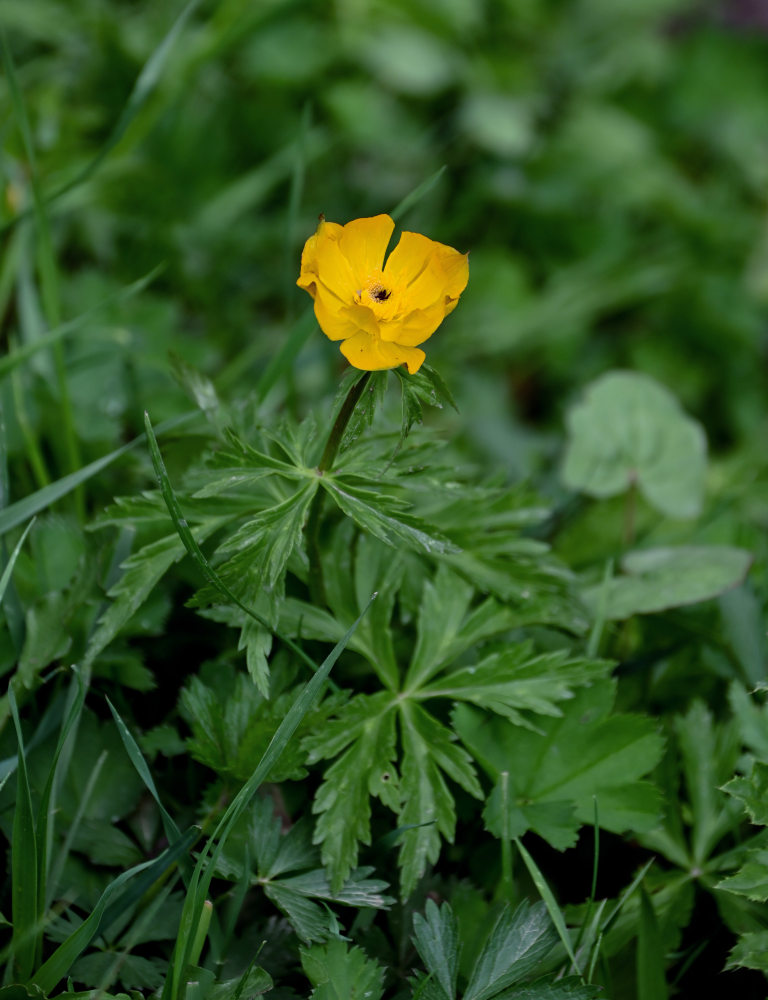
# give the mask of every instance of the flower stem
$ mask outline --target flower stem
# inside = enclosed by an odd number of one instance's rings
[[[310,507],[306,529],[309,560],[309,586],[311,599],[315,605],[321,606],[326,604],[325,590],[319,545],[319,529],[325,490],[319,486]],[[317,467],[318,476],[322,476],[331,466],[336,456],[350,418],[370,379],[371,371],[366,371],[351,387],[331,429],[323,452]]]

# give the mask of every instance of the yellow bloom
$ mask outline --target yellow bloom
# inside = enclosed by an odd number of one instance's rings
[[[315,314],[319,325],[329,339],[341,342],[340,350],[354,368],[370,371],[393,368],[405,363],[411,375],[418,371],[426,355],[417,347],[432,335],[445,317],[455,306],[468,281],[468,256],[416,233],[405,232],[384,264],[385,253],[394,228],[394,221],[386,214],[371,218],[357,219],[343,226],[322,220],[315,234],[307,240],[302,255],[300,276],[297,283],[313,297]]]

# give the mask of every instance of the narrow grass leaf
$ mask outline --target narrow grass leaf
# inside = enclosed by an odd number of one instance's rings
[[[158,806],[161,816],[164,832],[170,843],[182,836],[175,822],[163,805],[150,771],[138,745],[109,698],[106,700],[127,753],[134,767]]]
[[[35,339],[27,342],[13,350],[0,359],[0,380],[39,351],[54,344],[80,329],[86,321],[108,305],[122,303],[148,286],[163,269],[163,265],[159,265],[141,278],[100,302],[74,319],[61,324]]]
[[[664,966],[664,949],[654,908],[645,890],[640,888],[640,908],[637,949],[637,1000],[666,1000],[668,994]]]
[[[26,765],[24,743],[15,696],[11,685],[8,691],[10,709],[16,731],[18,750],[17,789],[12,831],[11,860],[13,932],[12,947],[14,974],[15,981],[27,982],[35,967],[38,951],[39,916],[38,911],[38,868],[37,855],[38,847],[30,789]]]
[[[310,336],[317,328],[317,323],[313,310],[309,307],[293,325],[286,340],[280,350],[269,363],[260,376],[255,387],[255,397],[258,403],[262,403],[270,391],[278,381],[290,372],[300,351]]]
[[[11,578],[15,564],[25,541],[34,523],[34,517],[28,524],[16,545],[0,578],[0,603],[2,601]]]
[[[140,864],[119,875],[104,891],[90,915],[56,950],[32,977],[32,983],[48,995],[58,982],[68,975],[73,964],[99,931],[108,905],[115,904],[125,885],[142,873],[142,893],[162,875],[179,857],[187,851],[198,835],[197,828],[191,828],[177,841],[170,846],[157,858]],[[124,906],[120,900],[121,911]]]
[[[38,892],[39,900],[38,909],[41,917],[44,913],[52,894],[48,882],[49,869],[52,849],[59,767],[63,748],[71,731],[78,721],[84,705],[86,690],[86,686],[78,669],[73,667],[75,694],[68,714],[61,728],[38,809],[37,826],[38,850]]]
[[[402,199],[393,210],[389,213],[393,220],[397,222],[428,193],[435,187],[446,170],[448,166],[444,164],[428,178]]]
[[[534,883],[542,898],[559,937],[571,961],[573,967],[581,977],[582,975],[572,945],[569,933],[561,910],[550,888],[538,866],[519,838],[515,838],[515,843]]]
[[[145,435],[141,434],[128,443],[74,472],[45,486],[21,500],[7,506],[4,510],[0,510],[0,536],[51,505],[70,493],[80,485],[100,472],[125,454],[144,442]],[[156,433],[161,434],[184,424],[200,416],[199,410],[195,410],[169,419],[158,425]]]

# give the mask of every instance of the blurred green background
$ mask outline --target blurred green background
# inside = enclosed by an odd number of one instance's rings
[[[612,366],[631,367],[658,377],[706,426],[714,449],[744,443],[765,418],[768,281],[768,29],[762,4],[658,0],[206,0],[185,11],[181,0],[2,0],[0,16],[29,122],[34,163],[25,149],[7,74],[2,81],[3,130],[0,304],[4,345],[35,341],[55,319],[35,275],[45,265],[33,224],[17,219],[31,204],[35,176],[43,197],[76,183],[48,206],[60,320],[73,320],[161,264],[148,290],[92,312],[63,343],[82,460],[98,456],[138,431],[145,406],[156,421],[188,407],[167,362],[170,350],[214,378],[221,393],[247,394],[310,302],[294,285],[301,248],[321,212],[338,223],[389,210],[442,167],[439,177],[401,224],[471,253],[471,280],[460,307],[429,344],[429,360],[446,378],[462,408],[461,427],[476,452],[515,475],[535,471],[550,460],[549,429],[560,430],[565,406],[589,380]],[[58,438],[57,383],[47,352],[40,353],[2,387],[11,451],[24,451],[24,422],[41,441]],[[345,362],[317,330],[297,356],[288,401],[302,413],[334,388]],[[19,463],[17,496],[36,484],[26,462]]]

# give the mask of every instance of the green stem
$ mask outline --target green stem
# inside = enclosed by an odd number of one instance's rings
[[[325,490],[319,486],[310,507],[306,529],[309,560],[309,586],[311,598],[315,605],[322,606],[326,604],[326,599],[319,544],[319,530]],[[323,452],[317,467],[317,472],[320,477],[330,468],[336,456],[350,418],[370,379],[371,372],[365,372],[351,387],[331,429]]]

